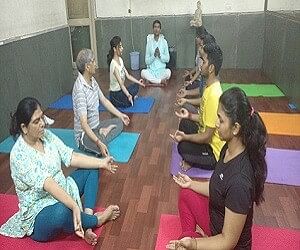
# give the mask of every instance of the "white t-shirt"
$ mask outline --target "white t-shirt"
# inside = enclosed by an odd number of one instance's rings
[[[117,79],[114,74],[115,69],[117,70],[119,74],[122,81],[124,82],[126,74],[125,76],[126,69],[125,69],[123,61],[121,57],[118,59],[120,60],[120,64],[115,60],[113,58],[110,64],[110,91],[120,91],[121,89],[121,88]]]

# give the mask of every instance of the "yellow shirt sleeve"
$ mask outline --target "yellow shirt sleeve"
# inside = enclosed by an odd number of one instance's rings
[[[220,95],[214,91],[216,89],[211,89],[211,90],[204,106],[203,113],[203,119],[204,127],[216,128],[217,115],[217,111],[219,102],[219,99]]]

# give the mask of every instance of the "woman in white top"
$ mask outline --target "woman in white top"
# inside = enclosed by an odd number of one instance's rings
[[[133,106],[136,97],[139,89],[139,85],[145,87],[143,79],[138,80],[129,74],[126,69],[123,62],[122,57],[123,47],[121,42],[121,38],[118,36],[114,36],[110,42],[111,48],[107,56],[107,62],[110,67],[110,98],[111,102],[114,106],[123,108]],[[126,78],[134,83],[126,87],[125,84],[125,80]]]

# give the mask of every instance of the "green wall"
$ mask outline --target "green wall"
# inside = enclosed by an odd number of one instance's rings
[[[224,68],[243,68],[250,69],[262,67],[262,61],[264,37],[264,13],[256,12],[254,13],[241,13],[213,15],[204,15],[203,22],[208,31],[215,36],[224,53]],[[152,33],[152,23],[155,19],[159,19],[162,24],[162,32],[165,36],[170,46],[176,46],[177,54],[177,68],[184,68],[194,66],[195,49],[194,44],[195,33],[195,28],[188,26],[191,19],[191,15],[179,15],[177,16],[158,16],[136,17],[132,18],[133,41],[135,49],[140,52],[140,63],[141,67],[145,67],[144,59],[147,34]],[[98,56],[99,67],[106,68],[106,56],[110,47],[109,42],[114,35],[120,35],[124,46],[123,59],[128,69],[130,65],[129,54],[132,50],[130,30],[130,18],[122,18],[100,18],[96,20],[96,29]]]
[[[268,12],[266,12],[265,38],[263,58],[263,70],[283,91],[291,100],[293,102],[297,104],[298,108],[300,108],[300,15],[292,19],[290,15],[286,15],[283,13]]]
[[[0,78],[0,91],[1,95],[0,104],[1,108],[0,117],[0,141],[8,135],[8,131],[10,119],[10,112],[14,112],[19,101],[26,96],[31,96],[35,97],[46,107],[63,94],[71,90],[73,84],[72,67],[70,45],[69,32],[68,28],[63,28],[58,30],[52,31],[28,38],[5,44],[0,47],[0,67],[1,71]]]

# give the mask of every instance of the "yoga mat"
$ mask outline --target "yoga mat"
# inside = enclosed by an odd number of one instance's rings
[[[93,249],[93,247],[85,242],[83,239],[81,239],[74,234],[60,238],[56,240],[45,243],[33,241],[30,237],[18,238],[13,238],[0,235],[0,249],[11,250],[21,249],[26,250],[42,250],[65,249],[72,250],[89,249]],[[0,218],[0,225],[4,224],[10,217],[18,211],[18,199],[16,195],[12,195],[0,194],[0,205],[1,209]],[[101,228],[95,228],[94,232],[99,236],[102,230],[102,226]]]
[[[149,113],[154,103],[154,98],[149,96],[147,97],[138,97],[135,101],[134,106],[127,108],[118,108],[121,112],[128,113]],[[49,108],[56,109],[64,109],[71,110],[73,109],[72,96],[70,95],[65,95],[63,96],[53,103],[49,105]],[[100,103],[99,109],[100,113],[102,111],[106,111],[106,110],[102,104]]]
[[[154,98],[149,96],[146,97],[142,97],[142,96],[135,99],[134,106],[126,108],[116,108],[122,112],[127,113],[149,113],[154,103]],[[106,111],[106,110],[102,104],[100,104],[99,111]]]
[[[252,234],[253,238],[252,243],[252,250],[258,250],[277,249],[284,250],[299,249],[300,243],[300,231],[288,229],[267,227],[265,226],[253,225],[252,230]],[[181,226],[179,216],[173,215],[162,214],[160,220],[159,230],[157,238],[155,250],[165,250],[167,245],[170,240],[176,240],[180,236],[181,232]]]
[[[259,112],[259,113],[263,120],[267,129],[268,134],[288,135],[291,136],[300,136],[300,113],[275,113],[263,112]]]
[[[266,182],[270,183],[300,186],[300,151],[292,150],[285,150],[281,149],[267,148],[266,158],[268,169],[268,174]],[[182,159],[177,150],[177,144],[173,142],[172,149],[170,171],[171,175],[177,175],[179,172],[184,173],[191,177],[203,178],[207,179],[211,177],[212,171],[204,170],[197,168],[192,168],[186,172],[182,171],[180,167],[180,162]]]
[[[186,174],[191,177],[204,178],[208,179],[209,178],[211,177],[212,173],[213,172],[209,170],[205,170],[198,168],[192,168],[186,172],[182,171],[180,165],[180,161],[181,163],[182,159],[178,152],[176,143],[172,143],[171,163],[170,167],[170,171],[172,175],[177,175],[179,171],[180,172]]]
[[[72,110],[73,108],[72,95],[68,94],[66,95],[65,95],[61,97],[54,102],[50,104],[48,108],[55,109],[63,109]]]
[[[285,96],[284,94],[276,85],[272,84],[252,83],[247,84],[239,83],[222,83],[221,86],[223,91],[234,87],[238,87],[243,90],[246,94],[247,96],[256,97],[260,96],[267,97],[280,97]]]
[[[122,132],[121,134],[108,144],[108,149],[111,155],[115,161],[120,163],[124,163],[128,162],[134,150],[138,140],[140,134],[138,133],[126,132]],[[74,138],[74,134],[72,129],[62,129],[52,128],[48,129],[55,134],[68,146],[72,148],[77,152],[83,152],[78,149]],[[10,136],[0,143],[0,152],[5,153],[9,153],[14,145],[14,139]]]
[[[287,150],[281,149],[267,148],[266,158],[268,169],[268,174],[266,182],[270,183],[283,184],[289,185],[300,186],[300,151],[294,150]]]

